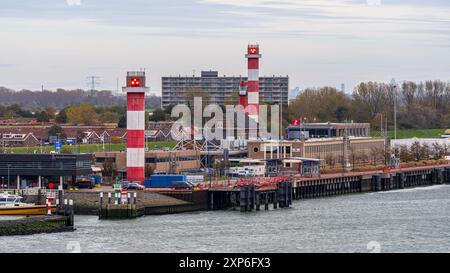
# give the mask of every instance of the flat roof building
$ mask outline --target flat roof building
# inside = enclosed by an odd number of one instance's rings
[[[188,89],[201,89],[208,93],[209,97],[209,103],[225,104],[226,98],[234,92],[238,93],[241,81],[247,81],[247,77],[223,76],[219,76],[217,71],[201,71],[201,77],[191,76],[162,77],[162,107],[164,108],[170,105],[186,104],[188,99],[186,93]],[[288,76],[259,77],[259,91],[261,103],[278,104],[288,105],[289,80]],[[238,99],[236,96],[236,104],[238,104]]]
[[[16,188],[41,187],[45,187],[45,182],[52,182],[56,185],[62,182],[65,186],[70,181],[75,181],[77,176],[92,174],[91,164],[92,164],[92,154],[0,154],[0,183],[4,186],[7,182],[9,187]]]
[[[145,165],[150,166],[155,173],[194,173],[199,171],[201,167],[200,156],[200,152],[193,150],[153,150],[145,153]],[[109,161],[115,164],[117,171],[123,174],[126,173],[126,152],[98,152],[94,154],[95,156],[95,165],[98,167],[103,167],[103,162]]]
[[[344,156],[345,146],[347,146],[347,153],[348,163],[353,166],[368,164],[375,164],[384,163],[385,159],[384,151],[385,149],[385,138],[357,137],[349,137],[347,145],[344,145],[344,137],[338,138],[321,138],[305,140],[306,141],[291,140],[275,141],[277,140],[257,141],[248,141],[248,157],[254,159],[269,160],[280,159],[301,158],[318,159],[322,160],[322,167],[338,167],[343,166],[345,158]],[[291,163],[285,163],[285,168],[295,168]]]
[[[287,138],[290,140],[300,139],[302,134],[307,138],[324,138],[343,137],[347,132],[347,136],[362,137],[370,137],[370,123],[336,123],[326,122],[324,123],[305,123],[301,125],[292,125],[288,126],[287,131]]]

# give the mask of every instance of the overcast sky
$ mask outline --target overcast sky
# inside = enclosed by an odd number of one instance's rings
[[[339,87],[344,82],[349,92],[359,82],[372,80],[389,82],[392,77],[400,80],[414,80],[439,79],[447,81],[450,77],[450,1],[445,0],[276,0],[16,0],[0,0],[0,85],[16,89],[40,90],[42,83],[46,89],[65,88],[86,88],[86,77],[92,75],[101,77],[101,89],[115,89],[118,76],[122,86],[126,71],[143,68],[151,75],[148,84],[153,92],[160,93],[161,76],[197,74],[203,69],[218,70],[221,75],[246,75],[246,62],[244,55],[248,43],[259,43],[263,56],[260,67],[261,75],[289,75],[291,88],[298,86],[302,88],[326,85]]]

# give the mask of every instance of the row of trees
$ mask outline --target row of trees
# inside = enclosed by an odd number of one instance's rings
[[[52,107],[59,110],[72,105],[79,105],[85,103],[89,103],[95,106],[102,106],[125,105],[126,96],[118,96],[107,90],[103,91],[87,91],[80,89],[72,90],[58,89],[55,91],[43,90],[45,91],[35,91],[25,90],[17,91],[3,87],[0,87],[0,101],[2,105],[11,105],[20,103],[20,106],[26,110],[36,112],[48,107]],[[161,104],[161,98],[156,96],[146,96],[146,107],[154,109],[159,108]]]
[[[119,105],[107,106],[99,106],[95,107],[89,103],[82,103],[84,104],[67,107],[61,110],[56,117],[56,122],[62,124],[67,123],[77,125],[96,125],[100,123],[119,123],[119,127],[123,126],[124,121],[126,113],[125,107]]]
[[[438,143],[434,143],[431,145],[424,143],[415,142],[411,146],[407,147],[408,146],[402,146],[398,148],[393,152],[399,157],[402,162],[406,162],[428,160],[440,160],[450,153],[450,147],[446,145],[442,145]]]
[[[100,122],[119,122],[124,126],[125,97],[121,96],[113,96],[110,91],[88,92],[81,90],[74,90],[68,91],[59,89],[55,92],[46,91],[42,92],[34,92],[26,90],[16,92],[0,87],[0,117],[36,117],[41,121],[47,121],[53,118],[59,123],[88,124],[96,124]],[[291,103],[283,115],[285,124],[294,119],[306,118],[308,122],[340,122],[352,120],[356,122],[369,122],[375,130],[380,129],[381,121],[387,119],[388,125],[392,129],[394,112],[394,91],[390,84],[374,82],[366,82],[358,85],[350,95],[331,87],[309,88],[300,93]],[[439,81],[413,82],[407,81],[400,84],[397,90],[397,114],[398,129],[419,129],[446,128],[450,127],[450,83]],[[149,96],[146,102],[146,106],[155,110],[150,120],[155,121],[170,120],[171,108],[164,110],[160,109],[160,98]],[[187,99],[188,106],[193,106],[194,97],[202,97],[205,106],[210,99],[209,93],[200,89],[190,89],[179,94]],[[236,91],[225,98],[225,104],[238,104],[238,96]],[[56,109],[61,110],[59,115],[55,116]],[[20,101],[20,105],[13,102]]]
[[[52,107],[47,107],[46,109],[42,109],[38,111],[34,112],[24,109],[18,104],[13,104],[11,105],[0,105],[0,118],[11,118],[9,119],[16,118],[36,118],[40,122],[46,122],[53,118],[55,118],[55,112],[56,110]]]
[[[70,106],[62,109],[58,112],[54,107],[48,107],[34,112],[25,109],[21,106],[17,104],[7,106],[3,105],[0,105],[0,118],[16,119],[25,118],[36,118],[38,122],[48,122],[52,120],[56,120],[56,123],[63,124],[68,123],[78,125],[95,125],[101,123],[119,123],[119,127],[126,127],[126,111],[125,107],[121,105],[103,106],[95,106],[90,103],[81,103],[83,104]]]
[[[388,119],[388,124],[392,129],[394,112],[394,90],[390,84],[374,82],[359,83],[351,95],[346,94],[332,87],[309,88],[300,93],[294,101],[289,105],[289,119],[305,117],[308,122],[321,121],[342,122],[346,120],[352,120],[356,122],[369,122],[374,129],[380,129],[381,120]],[[439,81],[428,81],[419,83],[411,82],[403,82],[398,88],[397,93],[398,129],[421,129],[444,128],[450,127],[450,83]]]

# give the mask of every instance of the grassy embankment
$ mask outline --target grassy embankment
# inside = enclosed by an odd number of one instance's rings
[[[429,129],[427,130],[397,130],[397,138],[400,139],[411,138],[415,137],[420,138],[437,138],[444,134],[444,133],[446,129]],[[375,137],[379,137],[380,135],[380,131],[371,131],[371,136]],[[388,131],[388,137],[392,139],[394,138],[394,131]]]
[[[89,153],[105,151],[124,151],[127,145],[123,144],[114,144],[105,143],[103,148],[103,144],[84,144],[77,146],[78,145],[69,146],[64,144],[62,151],[65,152],[75,153],[79,151],[82,153]],[[41,153],[41,147],[11,147],[9,148],[0,148],[0,152],[11,153],[15,153],[19,154],[24,153]],[[148,142],[147,145],[148,149],[173,148],[176,144],[176,142]],[[49,153],[55,150],[53,146],[42,146],[42,153]]]

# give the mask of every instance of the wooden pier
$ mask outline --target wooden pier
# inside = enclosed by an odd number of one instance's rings
[[[272,205],[274,209],[289,207],[292,203],[293,197],[292,182],[279,182],[276,187],[269,187],[257,189],[254,185],[248,185],[237,188],[229,189],[209,189],[209,201],[211,210],[234,209],[239,208],[240,212],[258,211],[260,210],[263,205],[265,210],[269,210],[269,205]]]
[[[108,192],[107,202],[105,204],[104,198],[104,194],[102,191],[100,194],[100,203],[98,215],[99,215],[99,219],[131,219],[139,217],[144,215],[144,209],[137,206],[137,192],[132,195],[130,193],[126,193],[123,195],[119,192],[115,192],[113,197],[111,192]]]
[[[450,184],[450,165],[438,165],[434,166],[414,167],[383,171],[361,172],[352,172],[337,174],[331,174],[308,178],[294,176],[289,178],[289,181],[280,183],[275,187],[257,188],[253,185],[249,185],[231,188],[214,188],[209,190],[209,209],[213,210],[234,209],[239,208],[240,212],[259,211],[264,204],[265,211],[269,209],[269,203],[275,209],[289,207],[293,200],[297,200],[327,197],[348,194],[370,192],[385,191],[432,185],[446,184]]]

